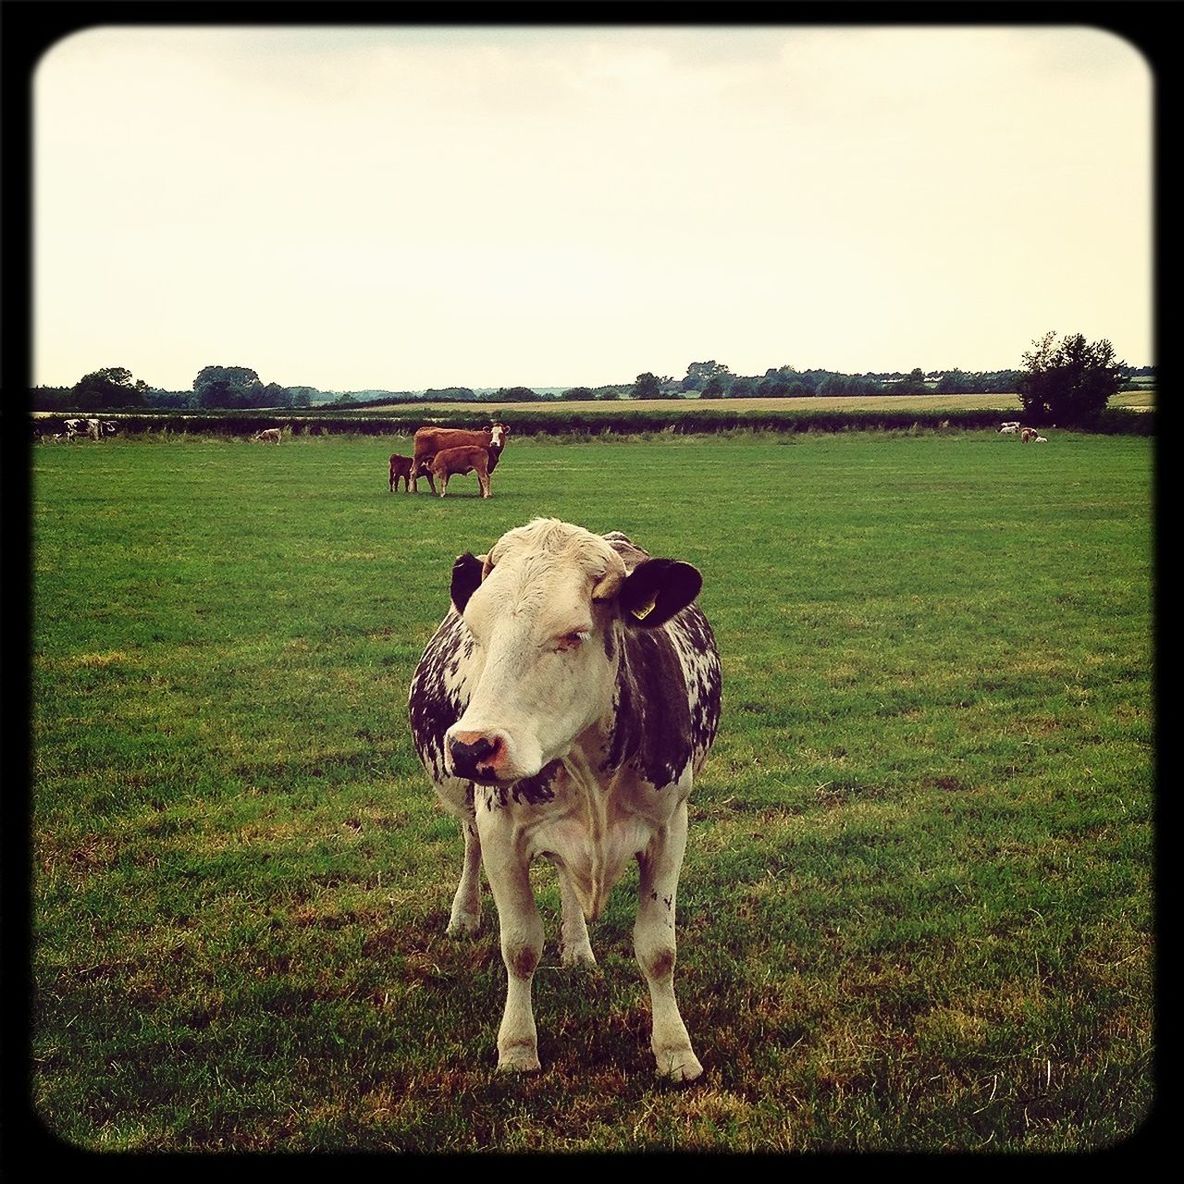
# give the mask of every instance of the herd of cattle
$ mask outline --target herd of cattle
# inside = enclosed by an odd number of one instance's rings
[[[405,492],[418,492],[418,479],[425,476],[432,492],[437,493],[436,481],[440,482],[439,496],[444,497],[450,476],[473,473],[477,475],[482,498],[491,497],[489,478],[496,466],[507,439],[508,429],[504,424],[494,423],[488,428],[478,430],[443,428],[426,426],[415,431],[412,457],[390,454],[388,470],[388,487],[391,492],[397,491],[402,481]],[[70,418],[65,420],[63,431],[47,437],[55,440],[85,438],[97,440],[117,434],[118,426],[115,422],[93,418]],[[1035,429],[1023,426],[1020,421],[1003,421],[998,434],[1018,435],[1022,442],[1048,443],[1047,439]],[[274,427],[260,430],[251,437],[252,441],[280,443],[283,437],[282,428]],[[41,430],[34,426],[34,437],[42,438]]]
[[[1022,443],[1034,442],[1039,443],[1048,443],[1047,438],[1039,434],[1036,429],[1021,426],[1020,421],[1003,421],[998,434],[1019,435]]]
[[[436,482],[440,481],[439,496],[444,498],[450,477],[470,473],[477,475],[482,498],[490,498],[490,475],[496,466],[506,442],[508,430],[504,424],[494,423],[489,428],[478,430],[457,429],[426,426],[416,430],[413,441],[413,454],[410,458],[395,453],[389,457],[388,486],[390,492],[395,492],[402,480],[405,492],[418,492],[418,479],[425,476],[433,494],[437,493]]]

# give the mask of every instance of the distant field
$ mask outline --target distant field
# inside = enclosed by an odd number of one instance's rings
[[[727,411],[764,410],[924,410],[939,411],[997,409],[1003,412],[1020,412],[1021,404],[1017,394],[975,394],[969,395],[884,396],[848,397],[712,399],[654,400],[600,400],[578,401],[549,400],[545,402],[483,403],[473,404],[483,412],[496,408],[527,411],[551,408],[573,412],[594,412],[619,411],[623,406],[649,410],[682,406],[688,409],[715,409]],[[1110,399],[1110,405],[1117,407],[1155,407],[1155,392],[1122,392]],[[459,406],[453,403],[423,403],[426,409],[442,409]],[[407,404],[389,404],[371,409],[377,411],[405,408]]]
[[[84,1148],[159,1151],[1085,1151],[1124,1141],[1154,1106],[1152,441],[1055,433],[1038,448],[989,432],[510,442],[485,502],[471,477],[454,480],[447,499],[387,493],[386,456],[399,438],[297,437],[280,446],[163,435],[33,448],[33,1104],[51,1132]],[[462,845],[413,756],[404,709],[411,670],[446,605],[451,561],[540,513],[630,534],[650,550],[696,563],[724,662],[721,736],[691,799],[691,832],[679,903],[678,997],[706,1076],[688,1089],[657,1084],[648,1047],[648,999],[631,953],[634,871],[591,933],[600,969],[572,974],[558,968],[554,873],[537,868],[548,942],[535,988],[543,1072],[524,1080],[496,1074],[494,1040],[505,987],[491,901],[476,941],[444,936]]]

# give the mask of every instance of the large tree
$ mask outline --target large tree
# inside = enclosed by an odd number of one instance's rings
[[[1050,331],[1033,343],[1033,349],[1023,355],[1024,368],[1016,384],[1026,419],[1036,424],[1087,425],[1098,416],[1123,383],[1125,363],[1116,359],[1111,342],[1105,339],[1090,343],[1080,334],[1071,335],[1058,342],[1055,332]]]
[[[253,369],[237,366],[210,365],[203,368],[196,376],[193,384],[199,406],[229,408],[257,406],[264,389],[258,374]]]
[[[694,362],[687,366],[687,375],[681,380],[681,386],[683,390],[702,390],[712,379],[719,378],[721,382],[731,375],[728,367],[713,360],[703,362]]]
[[[135,380],[131,372],[123,367],[108,367],[85,375],[72,389],[70,403],[78,410],[100,410],[143,406],[147,400],[148,386],[141,380]]]
[[[638,399],[656,399],[661,397],[661,385],[656,375],[651,372],[643,372],[636,377],[631,396]]]

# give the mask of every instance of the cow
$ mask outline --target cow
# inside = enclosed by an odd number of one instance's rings
[[[94,440],[98,441],[104,436],[114,436],[117,431],[117,425],[110,421],[105,421],[95,418],[70,418],[65,421],[65,437],[70,440],[83,436],[87,436]]]
[[[1034,443],[1047,443],[1048,439],[1041,435],[1036,435],[1033,440]]]
[[[494,423],[489,428],[478,430],[459,429],[424,426],[417,430],[414,437],[413,458],[416,463],[411,478],[411,492],[417,492],[417,478],[421,475],[427,476],[432,494],[437,492],[430,469],[431,463],[436,453],[447,448],[476,446],[486,448],[489,453],[489,473],[494,470],[506,442],[508,430],[504,424]]]
[[[1021,429],[1021,442],[1026,444],[1036,439],[1039,433],[1034,429],[1025,427]]]
[[[1005,421],[999,429],[999,434],[1018,434],[1021,426],[1018,421]]]
[[[413,458],[405,457],[399,454],[391,454],[388,463],[388,487],[390,492],[397,491],[399,481],[403,480],[405,492],[410,492],[410,477]]]
[[[450,476],[476,472],[482,498],[491,498],[489,472],[492,467],[489,450],[480,446],[447,448],[436,453],[427,472],[429,478],[439,482],[439,497],[444,498]]]
[[[712,629],[695,601],[703,581],[689,563],[651,556],[618,531],[600,535],[556,519],[538,518],[503,534],[484,555],[462,554],[452,567],[450,609],[425,649],[411,681],[407,703],[414,746],[443,806],[459,820],[466,851],[447,929],[453,936],[475,932],[480,922],[480,869],[483,865],[497,910],[508,986],[497,1042],[499,1070],[528,1072],[539,1068],[531,983],[542,952],[543,932],[528,875],[530,861],[540,857],[556,866],[562,895],[561,960],[565,966],[595,964],[586,923],[597,919],[630,860],[637,859],[640,873],[633,949],[649,988],[652,1010],[651,1046],[659,1076],[690,1081],[703,1073],[677,1006],[673,986],[676,892],[687,838],[689,794],[716,735],[720,718],[721,669]]]
[[[277,445],[281,443],[282,437],[282,430],[278,426],[266,429],[262,429],[253,436],[252,440],[256,442],[273,442]]]

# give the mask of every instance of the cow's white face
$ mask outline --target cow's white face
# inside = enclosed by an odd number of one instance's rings
[[[533,776],[553,760],[566,756],[575,740],[610,709],[617,665],[611,642],[606,643],[617,611],[615,595],[626,577],[622,559],[603,539],[577,527],[551,521],[534,523],[504,535],[481,564],[481,582],[468,597],[461,613],[476,643],[477,683],[464,714],[446,733],[446,762],[453,775],[491,783],[506,783]]]
[[[503,424],[495,424],[491,427],[490,436],[490,446],[499,450],[504,447],[506,430]]]

